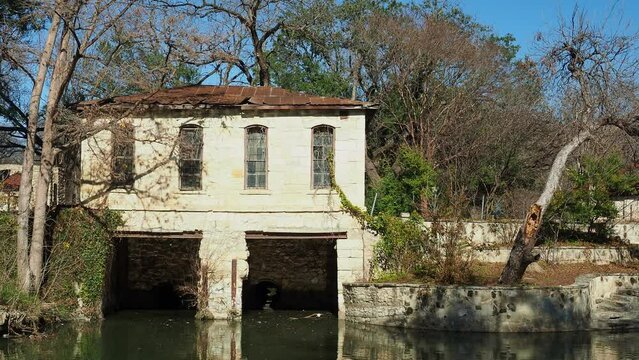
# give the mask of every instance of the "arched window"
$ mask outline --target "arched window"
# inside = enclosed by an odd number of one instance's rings
[[[267,128],[263,126],[255,125],[246,128],[246,133],[245,164],[245,187],[248,189],[267,189]]]
[[[328,188],[331,186],[330,173],[330,165],[329,161],[333,153],[334,147],[334,128],[327,125],[320,125],[312,129],[312,184],[314,189],[323,188]]]
[[[112,133],[112,165],[111,178],[113,187],[129,187],[133,186],[135,174],[135,137],[135,130],[132,124],[123,124],[114,129]]]
[[[180,128],[179,139],[179,174],[180,190],[200,190],[202,187],[202,161],[203,133],[201,127],[193,125],[186,125]]]

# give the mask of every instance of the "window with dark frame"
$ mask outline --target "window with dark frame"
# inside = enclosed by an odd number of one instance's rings
[[[331,154],[333,153],[334,145],[334,130],[332,127],[325,125],[314,127],[312,133],[312,184],[314,189],[327,188],[331,187],[330,170],[330,166]]]
[[[203,137],[202,127],[197,126],[184,126],[180,128],[179,141],[179,174],[180,190],[200,190],[202,187],[202,159]]]
[[[267,189],[267,128],[263,126],[251,126],[246,128],[245,170],[245,187],[248,189]]]
[[[112,150],[113,152],[111,182],[114,187],[129,187],[133,186],[135,174],[135,147],[134,128],[131,124],[126,124],[113,131],[112,136]]]

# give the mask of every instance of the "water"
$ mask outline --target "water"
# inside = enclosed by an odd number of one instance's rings
[[[528,334],[483,334],[410,331],[340,322],[328,313],[316,319],[310,312],[256,312],[246,314],[241,323],[195,321],[192,312],[128,311],[118,313],[101,322],[63,325],[52,334],[42,339],[0,339],[0,359],[257,359],[495,359],[639,359],[639,332],[620,333],[602,332]]]

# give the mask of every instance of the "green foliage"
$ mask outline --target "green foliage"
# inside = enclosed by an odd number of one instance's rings
[[[423,228],[420,219],[415,217],[410,219],[404,220],[396,216],[387,214],[383,214],[375,218],[375,221],[370,225],[381,235],[381,239],[375,244],[373,261],[375,272],[388,273],[392,273],[400,276],[404,276],[408,274],[422,274],[427,270],[424,266],[422,257],[424,250],[428,245],[429,238]]]
[[[274,84],[283,88],[315,95],[334,97],[350,97],[350,84],[348,78],[343,76],[337,69],[332,69],[325,64],[320,56],[315,49],[305,49],[301,40],[283,36],[281,36],[276,43],[271,61],[272,80]]]
[[[80,298],[83,304],[84,310],[90,313],[100,311],[97,307],[100,303],[105,279],[107,260],[111,253],[111,238],[117,227],[123,224],[120,214],[110,210],[92,211],[79,208],[69,208],[61,211],[57,216],[54,230],[50,260],[47,265],[46,280],[44,295],[46,299],[54,302],[61,307],[66,307],[71,309],[76,307],[75,299]]]
[[[2,36],[7,36],[16,35],[11,33],[15,31],[23,35],[27,32],[40,29],[43,25],[43,21],[35,15],[36,9],[30,1],[26,0],[0,0],[0,14],[2,14],[0,20],[0,28],[8,32]]]
[[[587,156],[582,159],[581,163],[568,169],[567,176],[570,187],[569,191],[557,191],[546,213],[549,220],[554,220],[562,226],[569,224],[588,225],[588,233],[593,232],[605,236],[611,234],[612,221],[617,215],[617,210],[612,200],[612,196],[636,195],[635,184],[639,183],[639,176],[626,168],[620,155],[614,154],[602,157]]]
[[[336,183],[334,169],[331,165],[330,170],[332,188],[337,192],[343,209],[360,222],[363,228],[377,233],[380,237],[374,248],[374,255],[371,261],[373,279],[379,281],[404,281],[416,279],[422,281],[431,281],[439,283],[455,284],[469,282],[473,276],[470,242],[465,237],[465,232],[461,223],[445,223],[433,222],[429,228],[424,227],[424,220],[415,213],[410,219],[404,219],[384,211],[379,216],[371,216],[364,210],[350,202],[340,186]],[[413,153],[407,150],[404,155],[406,168],[416,170],[413,174],[424,174],[427,168],[421,158],[416,159]],[[423,185],[424,181],[414,180],[421,178],[417,176],[409,184],[414,187]],[[332,164],[332,155],[328,163]]]
[[[387,169],[379,184],[375,187],[371,193],[378,193],[378,198],[376,204],[376,212],[398,215],[403,212],[412,212],[420,210],[420,203],[431,195],[436,184],[436,174],[433,168],[423,157],[420,153],[406,146],[402,146],[399,150],[394,168],[398,168],[397,173],[391,169]]]
[[[6,305],[13,309],[29,311],[36,311],[39,307],[40,303],[37,296],[20,291],[17,281],[16,248],[16,229],[17,223],[15,214],[6,212],[0,212],[0,250],[0,280],[0,305]]]
[[[9,279],[14,279],[16,276],[16,238],[17,222],[16,215],[8,212],[0,212],[0,249],[2,249],[0,252],[0,285]]]
[[[463,227],[461,223],[452,223],[433,222],[426,228],[422,219],[415,216],[409,219],[401,219],[395,216],[386,214],[376,217],[372,225],[380,235],[380,240],[375,244],[372,262],[373,278],[378,281],[398,281],[415,280],[445,284],[460,284],[472,281],[472,254],[469,240],[465,238]]]

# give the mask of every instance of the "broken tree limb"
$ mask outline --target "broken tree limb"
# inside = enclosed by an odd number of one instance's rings
[[[588,129],[582,131],[574,137],[559,151],[554,160],[547,179],[543,192],[536,202],[532,205],[528,211],[524,222],[518,231],[515,237],[513,247],[510,253],[509,259],[504,268],[499,279],[500,284],[512,285],[520,282],[528,265],[540,259],[538,254],[534,254],[533,250],[536,243],[536,238],[542,223],[543,215],[554,194],[559,186],[561,176],[566,166],[567,160],[571,153],[583,143],[589,140],[592,136],[592,130]]]

